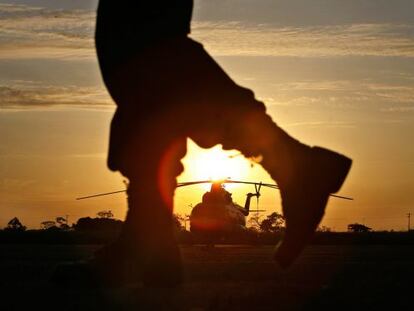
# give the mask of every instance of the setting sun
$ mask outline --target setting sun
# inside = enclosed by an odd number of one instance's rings
[[[189,139],[188,144],[188,156],[183,161],[184,165],[189,168],[188,177],[192,180],[211,180],[234,179],[244,179],[248,170],[250,165],[249,161],[242,156],[238,156],[239,153],[235,150],[229,151],[225,151],[218,145],[210,149],[202,149]]]
[[[210,180],[219,180],[228,179],[246,181],[275,183],[261,165],[250,161],[242,156],[239,151],[235,150],[224,151],[220,145],[218,145],[210,149],[203,149],[189,139],[187,142],[187,153],[182,162],[185,168],[184,172],[178,177],[178,182],[184,182]],[[188,187],[177,188],[174,199],[174,203],[175,213],[187,214],[191,211],[190,205],[193,206],[201,201],[201,197],[205,192],[210,190],[211,184],[207,183]],[[247,193],[255,190],[251,185],[233,184],[226,184],[225,188],[233,194],[233,198],[237,203],[244,204]],[[262,189],[263,195],[261,198],[261,209],[275,210],[279,208],[278,194],[271,189]],[[255,204],[254,208],[258,208]]]
[[[185,172],[179,177],[180,181],[213,180],[220,180],[227,179],[242,180],[248,177],[251,164],[249,161],[239,154],[237,150],[224,151],[220,145],[218,145],[210,149],[203,149],[199,147],[192,141],[188,139],[188,148],[187,155],[182,161],[185,167]]]

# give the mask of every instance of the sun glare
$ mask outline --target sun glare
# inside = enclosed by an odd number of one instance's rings
[[[187,143],[187,154],[182,160],[185,170],[178,178],[178,182],[188,182],[195,181],[232,179],[232,180],[264,182],[273,183],[272,179],[264,169],[259,165],[252,166],[250,161],[242,156],[237,150],[224,151],[220,145],[218,145],[210,149],[205,149],[201,148],[189,139]],[[174,199],[175,213],[189,214],[192,211],[190,205],[194,206],[201,201],[202,197],[205,192],[210,190],[211,184],[208,183],[189,187],[178,188]],[[247,192],[254,192],[254,187],[250,185],[232,184],[226,184],[225,188],[232,193],[234,202],[243,205],[245,201]],[[269,205],[272,209],[279,205],[278,201],[274,202],[276,197],[274,190],[262,189],[263,195],[261,208],[266,209]]]
[[[228,151],[224,151],[220,145],[218,145],[210,149],[204,149],[199,147],[189,139],[188,146],[187,156],[182,160],[185,167],[185,172],[179,177],[180,181],[212,180],[214,181],[226,179],[241,180],[245,179],[249,172],[250,162],[242,156],[238,156],[239,152],[235,150]]]

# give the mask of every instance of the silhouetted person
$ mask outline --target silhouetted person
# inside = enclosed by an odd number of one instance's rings
[[[111,170],[120,172],[129,179],[128,196],[128,212],[121,236],[116,242],[102,249],[89,264],[96,271],[103,271],[107,280],[118,279],[122,282],[123,267],[134,266],[139,272],[135,277],[142,280],[148,285],[175,285],[181,282],[181,261],[179,251],[172,233],[172,222],[173,198],[177,176],[184,170],[180,160],[186,155],[186,138],[190,138],[203,148],[208,148],[221,143],[224,149],[238,149],[247,157],[262,156],[261,164],[278,184],[281,190],[283,210],[287,226],[285,238],[275,253],[275,259],[283,268],[292,263],[307,243],[322,218],[329,194],[339,190],[350,168],[351,160],[343,156],[325,149],[306,146],[293,139],[273,122],[262,102],[256,100],[252,91],[237,85],[198,43],[188,37],[193,4],[193,0],[126,1],[101,0],[99,4],[96,29],[96,45],[99,62],[104,82],[117,106],[111,125],[108,165]]]

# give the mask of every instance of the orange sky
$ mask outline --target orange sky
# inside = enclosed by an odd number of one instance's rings
[[[390,2],[369,0],[362,6],[360,1],[316,1],[294,0],[288,2],[258,0],[254,2],[242,0],[217,1],[197,0],[195,8],[192,37],[203,42],[206,48],[238,83],[254,90],[257,97],[265,102],[269,113],[279,125],[304,143],[323,146],[343,153],[354,159],[354,166],[341,193],[355,198],[354,202],[331,199],[323,224],[337,230],[345,230],[348,223],[362,222],[377,230],[385,229],[405,230],[407,223],[406,213],[414,211],[414,145],[411,140],[414,129],[414,29],[413,4],[400,0]],[[70,223],[83,216],[92,216],[101,210],[111,209],[118,218],[124,217],[126,208],[124,195],[118,195],[81,202],[73,200],[76,196],[123,189],[122,176],[109,172],[105,165],[109,125],[114,106],[101,81],[93,47],[94,13],[96,1],[0,0],[0,228],[16,215],[29,227],[39,227],[40,222],[68,214]],[[240,157],[228,159],[235,151],[222,155],[217,147],[212,151],[203,151],[190,141],[188,154],[184,161],[186,169],[179,181],[209,178],[221,173],[234,179],[271,182],[270,177],[256,164],[252,169],[249,162]],[[190,213],[189,205],[198,203],[205,187],[178,189],[175,200],[177,213]],[[261,194],[260,209],[281,211],[277,192],[267,189]],[[248,187],[229,188],[238,203],[243,205]],[[219,166],[208,166],[211,155],[215,163],[224,162]]]

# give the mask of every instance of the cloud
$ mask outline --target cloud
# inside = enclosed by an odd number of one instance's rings
[[[367,24],[350,24],[315,26],[299,26],[283,27],[271,24],[252,23],[236,21],[213,22],[209,21],[194,21],[192,25],[192,36],[202,42],[213,55],[230,56],[286,56],[309,57],[350,56],[357,55],[414,57],[414,25],[410,24],[375,23]],[[93,38],[95,22],[95,12],[88,10],[55,10],[22,5],[0,4],[0,59],[37,58],[57,58],[62,59],[95,58]]]
[[[414,25],[389,23],[326,25],[313,26],[309,25],[282,27],[277,25],[230,21],[215,22],[209,21],[194,21],[192,28],[192,36],[201,41],[214,56],[289,56],[313,58],[360,56],[386,56],[410,58],[414,56]],[[69,60],[90,59],[96,61],[93,38],[95,18],[95,12],[90,10],[58,10],[20,5],[0,4],[0,60],[21,59],[52,59]],[[263,97],[268,106],[288,105],[297,106],[315,105],[342,108],[369,106],[383,112],[412,111],[408,107],[414,103],[414,89],[412,84],[414,78],[411,74],[404,78],[404,85],[356,80],[309,80],[279,83],[271,83]],[[81,105],[95,107],[111,104],[111,99],[101,83],[94,87],[83,87],[72,85],[59,86],[23,81],[8,81],[0,85],[0,108],[26,108],[56,105]],[[259,86],[263,84],[260,80],[256,82]]]
[[[272,83],[270,88],[272,90],[263,99],[269,107],[273,106],[320,107],[333,108],[338,109],[357,110],[368,109],[372,111],[391,112],[411,112],[414,104],[414,85],[408,80],[403,84],[397,84],[376,82],[369,80],[312,80],[306,81]]]
[[[10,85],[0,85],[0,108],[27,108],[44,107],[54,105],[63,105],[90,106],[94,107],[111,105],[112,101],[103,86],[89,87],[83,87],[71,85],[67,86],[61,86],[45,85],[41,83],[26,81],[16,81]]]
[[[317,26],[289,27],[279,27],[263,24],[251,24],[235,22],[212,23],[208,22],[193,23],[193,37],[201,41],[214,55],[229,56],[235,55],[244,56],[281,56],[314,57],[359,56],[385,56],[414,57],[414,25],[378,24],[360,24]]]
[[[320,128],[356,128],[356,124],[353,122],[332,121],[310,121],[308,122],[300,122],[290,123],[283,125],[286,127],[301,127]]]
[[[304,25],[324,25],[370,23],[387,23],[391,22],[406,23],[414,23],[414,17],[412,13],[414,10],[414,2],[411,0],[339,0],[288,0],[215,0],[196,0],[195,5],[194,16],[197,20],[212,21],[238,20],[251,22],[268,23],[293,26]]]
[[[258,99],[265,102],[268,107],[284,106],[288,107],[323,107],[339,109],[372,109],[383,112],[412,112],[414,103],[414,85],[394,85],[369,81],[349,80],[336,80],[330,81],[320,80],[306,81],[272,83],[267,89],[266,93]],[[0,84],[0,108],[15,109],[25,109],[54,106],[59,105],[96,108],[113,108],[113,102],[103,85],[90,86],[68,85],[63,86],[55,85],[48,85],[42,82],[14,80],[6,84]]]
[[[410,113],[414,112],[414,106],[412,105],[410,106],[402,106],[390,107],[381,109],[382,112],[397,113]]]
[[[81,10],[52,10],[21,5],[16,5],[0,4],[0,59],[39,58],[95,58],[93,40],[95,13],[91,11]]]

